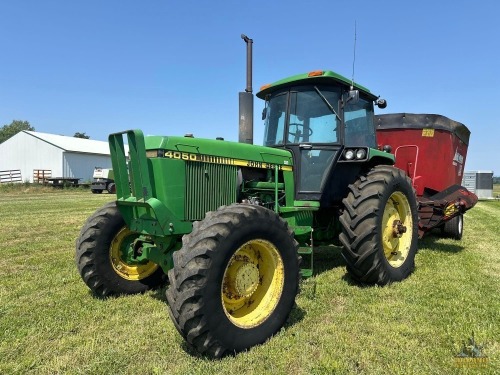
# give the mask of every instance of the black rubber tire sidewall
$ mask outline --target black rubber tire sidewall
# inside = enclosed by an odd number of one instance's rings
[[[113,239],[125,225],[123,218],[117,207],[115,201],[107,204],[93,214],[87,221],[82,229],[79,239],[77,240],[76,261],[80,274],[85,282],[94,293],[101,296],[142,293],[160,285],[164,276],[162,269],[158,268],[153,274],[141,280],[128,280],[118,275],[112,265],[110,257],[110,246]]]
[[[112,194],[116,193],[116,187],[115,183],[109,183],[107,187],[107,189],[108,193]]]
[[[384,253],[384,249],[382,240],[382,227],[383,215],[378,215],[378,228],[380,228],[377,238],[379,242],[378,251],[381,262],[385,265],[384,267],[390,281],[390,282],[403,280],[411,274],[414,268],[414,260],[418,245],[418,221],[416,201],[415,195],[412,186],[404,180],[400,178],[392,179],[380,199],[380,209],[383,214],[386,203],[393,192],[400,192],[404,194],[409,204],[412,215],[412,222],[413,226],[412,230],[413,236],[407,258],[401,266],[397,267],[391,266]]]
[[[279,330],[284,324],[294,304],[300,278],[298,246],[286,222],[272,211],[259,206],[240,204],[220,207],[217,211],[208,212],[204,220],[194,223],[192,233],[184,236],[182,248],[173,254],[174,268],[167,273],[171,284],[166,293],[170,315],[179,333],[199,352],[208,356],[218,358],[228,354],[238,352],[264,342]],[[266,320],[252,328],[241,328],[228,318],[224,310],[222,298],[222,283],[225,270],[232,256],[243,244],[256,239],[268,240],[275,246],[283,261],[284,273],[283,288],[277,304]]]
[[[463,214],[458,214],[458,215],[449,220],[444,223],[443,228],[443,232],[446,237],[448,237],[452,238],[456,240],[461,240],[463,235]]]
[[[402,170],[389,166],[376,166],[365,175],[360,176],[356,182],[349,186],[350,194],[343,200],[344,206],[344,211],[340,218],[342,232],[339,237],[340,241],[343,245],[342,254],[347,263],[346,267],[352,278],[363,283],[384,285],[396,281],[401,281],[410,275],[414,268],[414,260],[417,249],[418,233],[418,219],[415,194],[411,182]],[[391,195],[396,192],[401,192],[406,198],[410,208],[412,219],[412,236],[406,260],[398,267],[393,267],[386,258],[382,239],[383,231],[383,217],[386,205]]]
[[[207,279],[208,285],[206,289],[206,296],[205,300],[207,315],[207,325],[223,346],[240,351],[263,342],[280,329],[294,304],[297,286],[297,271],[298,265],[296,253],[290,254],[282,249],[294,248],[288,235],[284,237],[282,232],[273,230],[267,223],[261,222],[245,228],[245,233],[232,233],[220,247],[217,256],[213,258],[213,265],[212,270]],[[278,250],[283,260],[285,273],[283,290],[278,304],[270,317],[258,327],[247,329],[240,328],[234,325],[226,316],[221,303],[221,288],[223,275],[230,259],[236,250],[246,242],[256,238],[270,241]]]

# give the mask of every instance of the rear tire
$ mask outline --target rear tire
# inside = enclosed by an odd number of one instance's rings
[[[101,297],[112,295],[141,293],[161,285],[164,275],[163,271],[157,264],[150,262],[135,263],[126,260],[123,255],[132,241],[136,238],[137,234],[128,230],[115,202],[110,202],[99,209],[89,218],[83,227],[77,240],[75,261],[79,272],[83,280],[93,293]]]
[[[456,240],[461,240],[463,233],[463,214],[460,214],[445,222],[443,226],[442,233],[443,231],[444,236],[452,238]]]
[[[109,183],[107,187],[107,189],[108,193],[112,194],[116,193],[116,187],[115,183]]]
[[[94,194],[101,194],[102,192],[102,190],[95,189],[91,189],[91,192]]]
[[[186,341],[199,352],[208,356],[218,358],[228,354],[242,351],[265,341],[273,335],[284,325],[293,306],[298,289],[299,279],[298,245],[286,222],[273,212],[260,206],[233,204],[208,213],[203,221],[194,223],[192,232],[183,237],[183,247],[173,255],[174,267],[168,273],[170,286],[166,293],[170,315],[177,329]]]
[[[418,237],[418,224],[416,200],[410,179],[399,169],[389,166],[376,166],[364,176],[360,177],[355,183],[349,186],[350,191],[348,195],[343,201],[345,209],[340,218],[342,226],[342,232],[339,238],[343,246],[342,254],[347,263],[347,270],[354,279],[363,283],[384,285],[393,282],[402,280],[409,276],[413,270]]]

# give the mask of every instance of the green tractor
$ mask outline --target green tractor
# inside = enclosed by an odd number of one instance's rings
[[[191,136],[144,136],[139,129],[110,135],[109,140],[118,199],[96,211],[85,224],[76,243],[76,262],[82,278],[95,294],[101,296],[140,293],[162,285],[168,275],[167,297],[169,313],[175,326],[184,339],[199,352],[212,358],[242,351],[267,340],[284,325],[294,305],[301,277],[312,276],[314,247],[340,243],[350,277],[362,283],[382,285],[405,279],[413,271],[418,235],[416,198],[410,179],[401,170],[394,167],[394,156],[377,148],[374,121],[374,104],[384,107],[385,103],[367,89],[331,71],[315,71],[284,79],[261,88],[256,96],[265,101],[263,116],[265,123],[264,145],[195,138]],[[128,140],[130,162],[127,167],[124,137]]]

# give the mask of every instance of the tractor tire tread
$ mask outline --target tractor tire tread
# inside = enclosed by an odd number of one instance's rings
[[[388,269],[391,268],[383,257],[382,245],[379,239],[380,231],[378,227],[379,217],[383,212],[380,201],[390,185],[406,185],[407,196],[414,193],[411,182],[404,172],[391,166],[376,166],[364,175],[360,176],[356,182],[350,185],[347,197],[343,199],[344,211],[340,218],[342,229],[339,239],[343,246],[342,255],[346,262],[346,268],[352,278],[362,283],[384,285],[394,281],[398,281],[411,273],[414,267],[414,254],[416,250],[416,238],[413,239],[409,262],[405,266],[404,276],[394,277]],[[414,201],[411,205],[413,218],[413,233],[416,233],[416,207]]]
[[[293,242],[295,254],[297,254],[298,244],[293,238],[293,234],[286,222],[270,210],[255,206],[239,204],[234,204],[227,206],[221,206],[218,210],[207,213],[205,220],[193,223],[193,231],[182,239],[183,247],[173,254],[174,268],[167,273],[170,285],[166,293],[169,313],[177,330],[187,343],[203,355],[215,358],[219,358],[236,350],[224,346],[219,339],[211,333],[207,323],[207,311],[204,311],[204,288],[208,282],[209,273],[213,270],[217,247],[221,243],[231,234],[240,230],[246,218],[255,218],[267,221],[274,225],[280,226],[286,230]],[[297,255],[297,280],[300,278]],[[298,282],[295,294],[298,290]]]
[[[110,239],[105,236],[109,235],[108,231],[123,227],[125,224],[121,215],[116,206],[116,202],[109,202],[96,211],[92,216],[88,218],[81,230],[80,234],[75,243],[75,262],[80,275],[84,282],[96,296],[103,298],[113,295],[142,293],[153,288],[160,286],[163,281],[163,272],[160,268],[154,273],[140,282],[131,282],[123,279],[116,283],[116,275],[114,275],[108,257],[104,256],[104,261],[109,262],[106,273],[103,270],[104,265],[102,264],[103,254],[108,254],[109,250],[105,247],[104,243]]]

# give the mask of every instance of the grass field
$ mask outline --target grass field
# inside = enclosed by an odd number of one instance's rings
[[[493,187],[493,196],[495,197],[500,196],[500,184],[494,184]]]
[[[415,273],[403,282],[384,287],[360,287],[349,280],[338,247],[322,248],[316,255],[317,271],[314,277],[304,282],[294,310],[285,328],[268,342],[236,356],[214,361],[198,357],[187,348],[171,322],[165,307],[164,289],[141,295],[104,299],[94,298],[80,278],[73,260],[75,239],[86,218],[96,209],[114,197],[108,194],[94,195],[87,191],[26,190],[0,190],[0,374],[47,374],[58,373],[81,374],[268,374],[407,374],[500,373],[500,201],[481,202],[465,215],[465,234],[460,242],[431,235],[420,241]],[[483,345],[489,361],[482,367],[456,367],[454,357],[473,333],[478,343]]]

